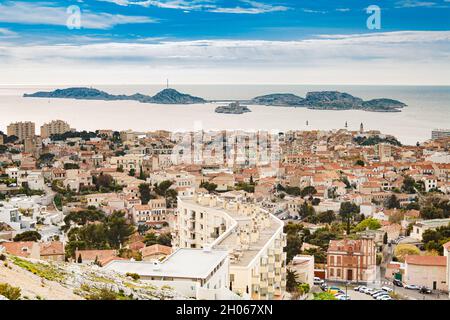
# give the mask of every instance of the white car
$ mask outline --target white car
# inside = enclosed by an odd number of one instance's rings
[[[360,288],[359,291],[359,292],[363,293],[367,293],[368,289],[369,290],[371,289],[364,286]]]
[[[320,285],[324,283],[324,280],[318,277],[314,277],[314,284],[316,285]]]
[[[339,300],[344,301],[351,300],[351,299],[348,295],[342,294],[338,295],[336,298]]]
[[[369,295],[371,295],[377,291],[371,288],[369,288],[363,292]]]
[[[391,300],[395,300],[391,297],[386,295],[387,296],[383,296],[376,299],[378,300],[384,301]]]
[[[392,289],[388,287],[385,286],[381,288],[383,290],[389,293],[389,292],[393,292],[393,289]]]
[[[380,296],[387,295],[387,292],[382,290],[380,291],[375,292],[377,293],[372,294],[372,297],[375,298],[379,297]]]
[[[405,289],[415,290],[419,290],[420,288],[419,286],[415,285],[405,285]]]

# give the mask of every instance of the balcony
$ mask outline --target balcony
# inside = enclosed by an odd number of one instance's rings
[[[261,265],[259,269],[260,273],[267,273],[268,271],[268,266],[266,265]]]

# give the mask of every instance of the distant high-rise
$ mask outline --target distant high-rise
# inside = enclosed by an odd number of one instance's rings
[[[54,120],[50,122],[43,124],[40,129],[42,138],[47,138],[55,134],[63,134],[70,131],[71,129],[68,123],[64,121],[60,120]]]
[[[21,122],[11,123],[11,124],[7,126],[7,135],[10,136],[14,136],[18,137],[19,141],[22,141],[27,138],[33,138],[35,135],[35,123],[27,121],[28,122]]]
[[[450,129],[436,129],[432,130],[432,138],[433,140],[438,139],[449,137],[450,137]]]

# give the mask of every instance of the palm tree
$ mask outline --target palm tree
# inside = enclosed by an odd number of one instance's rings
[[[297,290],[298,282],[298,275],[296,271],[295,270],[287,269],[286,280],[286,290],[289,292],[293,292]]]

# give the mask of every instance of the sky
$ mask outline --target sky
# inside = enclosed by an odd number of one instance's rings
[[[150,84],[162,84],[168,79],[175,84],[310,84],[450,85],[450,0],[347,0],[335,1],[313,0],[72,0],[12,1],[0,0],[0,85],[41,85]],[[368,12],[375,5],[381,10]]]

